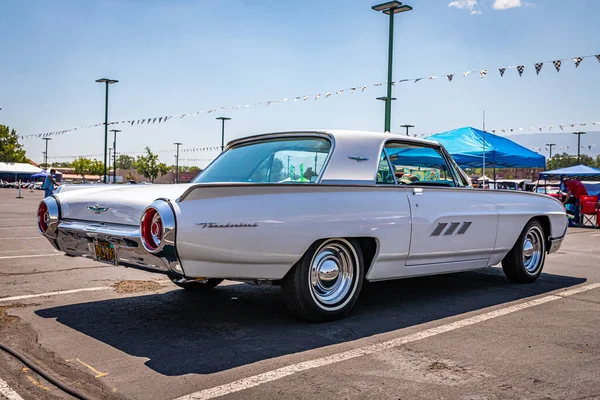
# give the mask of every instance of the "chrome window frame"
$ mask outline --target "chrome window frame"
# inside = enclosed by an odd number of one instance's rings
[[[438,152],[446,164],[446,165],[454,183],[454,186],[450,187],[440,186],[434,186],[420,185],[417,183],[410,184],[398,183],[394,173],[394,178],[397,186],[408,187],[408,186],[412,187],[415,186],[419,187],[438,188],[454,188],[465,187],[463,186],[457,186],[457,177],[454,175],[457,173],[452,166],[451,168],[452,163],[449,163],[448,157],[453,161],[445,149],[440,145],[421,143],[410,142],[395,138],[391,138],[384,141],[382,148],[388,158],[388,162],[393,166],[389,160],[389,157],[387,156],[386,147],[390,142],[395,143],[408,144],[412,146],[419,146],[423,148],[429,148],[433,149]]]
[[[393,164],[392,164],[386,151],[385,150],[385,143],[381,150],[380,156],[378,158],[377,168],[375,172],[375,177],[374,179],[375,185],[388,186],[396,186],[399,184],[398,183],[395,176],[395,170]],[[381,154],[385,155],[385,159],[387,162],[393,177],[394,181],[394,183],[380,183],[377,178],[381,161]]]

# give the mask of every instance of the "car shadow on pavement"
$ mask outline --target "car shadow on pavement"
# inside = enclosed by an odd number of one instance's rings
[[[345,342],[441,319],[541,294],[582,283],[585,279],[544,273],[535,284],[521,285],[509,283],[498,267],[480,271],[366,284],[355,308],[346,318],[331,323],[315,324],[295,319],[286,309],[278,287],[237,284],[217,287],[210,295],[198,295],[179,289],[163,293],[69,305],[39,310],[35,313],[42,318],[56,318],[58,322],[133,356],[149,358],[145,365],[157,372],[169,376],[193,373],[210,374],[272,358]]]

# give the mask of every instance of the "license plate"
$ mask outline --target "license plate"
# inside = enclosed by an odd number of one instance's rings
[[[94,248],[96,261],[102,262],[110,264],[116,265],[116,252],[113,244],[107,241],[101,241],[99,240],[94,242]]]

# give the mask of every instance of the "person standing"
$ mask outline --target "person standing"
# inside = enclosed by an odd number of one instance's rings
[[[572,178],[568,178],[564,180],[564,186],[566,189],[567,194],[563,200],[563,205],[572,204],[576,207],[575,217],[575,221],[578,226],[580,223],[580,200],[581,196],[589,195],[584,185],[579,180]]]
[[[47,175],[42,186],[42,189],[44,189],[44,198],[49,196],[53,194],[55,187],[59,185],[55,180],[53,176],[56,172],[55,169],[51,169],[49,174],[47,174]]]

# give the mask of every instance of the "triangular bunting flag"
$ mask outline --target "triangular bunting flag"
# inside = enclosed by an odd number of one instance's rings
[[[553,63],[558,73],[559,71],[560,73],[561,64],[561,60],[555,60],[557,61],[553,61]]]
[[[507,68],[499,68],[499,71],[502,78],[504,74],[504,73],[506,69]]]
[[[361,92],[364,92],[366,90],[367,86],[362,86],[361,88]]]
[[[577,57],[573,59],[576,67],[577,68],[583,59],[583,57]]]
[[[537,75],[539,75],[539,73],[541,70],[543,66],[543,63],[537,63],[533,66],[535,66],[535,70]]]
[[[467,71],[463,73],[463,77],[467,77],[472,71]]]
[[[522,74],[524,70],[525,66],[523,65],[519,65],[521,66],[517,66],[517,71],[518,69],[519,76],[522,76]]]
[[[562,131],[564,128],[564,126],[563,125],[559,125],[559,127]]]
[[[449,82],[451,82],[453,78],[454,74],[450,74],[446,75]]]
[[[600,61],[600,54],[596,55],[595,56],[599,63]]]
[[[331,92],[327,92],[325,97],[327,98],[331,96],[332,93]]]
[[[414,80],[414,83],[416,83],[423,79],[424,78],[418,78]]]
[[[480,70],[480,78],[482,78],[487,75],[488,70],[487,69],[485,70]]]

